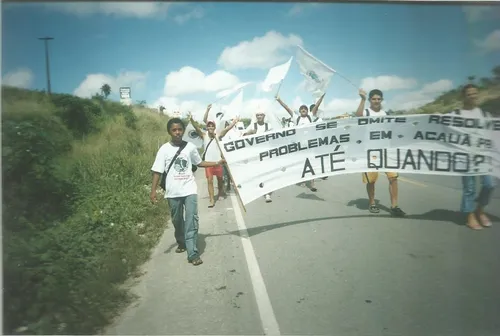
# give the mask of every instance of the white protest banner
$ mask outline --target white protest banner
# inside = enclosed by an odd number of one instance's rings
[[[265,134],[246,136],[237,140],[222,141],[220,145],[241,198],[242,204],[246,204],[270,192],[298,183],[321,177],[352,173],[375,172],[393,172],[415,174],[448,175],[455,176],[493,174],[500,176],[500,155],[498,147],[494,146],[492,138],[500,136],[500,120],[492,118],[478,119],[446,115],[413,115],[409,116],[366,117],[347,119],[341,119],[272,131]]]
[[[306,78],[306,90],[310,92],[316,99],[325,93],[332,77],[336,71],[332,69],[316,58],[300,46],[298,46],[296,58],[297,63],[300,69],[300,73]]]
[[[186,128],[183,138],[184,141],[190,142],[194,144],[197,148],[202,148],[203,146],[203,139],[199,137],[199,136],[194,127],[191,123],[189,123]]]
[[[262,91],[266,92],[270,92],[276,84],[278,84],[283,81],[287,74],[290,68],[293,57],[289,57],[291,58],[285,63],[274,67],[269,70],[267,75],[264,81],[261,86]]]

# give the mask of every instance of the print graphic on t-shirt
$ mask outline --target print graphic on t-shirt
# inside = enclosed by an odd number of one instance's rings
[[[185,158],[181,157],[177,157],[173,166],[176,172],[181,173],[185,172],[187,170],[188,166],[188,162]]]

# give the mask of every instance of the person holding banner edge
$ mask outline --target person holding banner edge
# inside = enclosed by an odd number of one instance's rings
[[[481,189],[478,196],[476,186],[477,180],[477,176],[462,176],[462,188],[461,212],[466,215],[466,226],[474,230],[480,230],[484,227],[491,227],[492,223],[484,212],[484,208],[488,205],[495,186],[493,177],[490,175],[483,175],[479,177],[481,182]],[[462,92],[463,105],[461,109],[457,109],[451,112],[453,114],[462,115],[468,118],[486,118],[492,116],[478,106],[478,87],[473,84],[468,84],[463,87]]]
[[[178,246],[175,253],[181,253],[187,251],[188,262],[195,266],[201,265],[203,262],[199,256],[197,247],[198,229],[199,225],[198,218],[197,185],[191,166],[194,165],[200,167],[210,167],[219,166],[225,163],[225,159],[217,162],[209,162],[202,160],[195,145],[191,143],[182,140],[185,130],[185,126],[181,119],[177,118],[171,118],[167,124],[167,129],[171,138],[170,142],[166,143],[159,148],[151,170],[153,172],[152,187],[150,195],[150,199],[153,204],[157,204],[156,190],[162,173],[166,172],[165,190],[165,194],[170,210],[171,219],[175,230],[174,235]]]
[[[221,160],[222,156],[217,144],[214,140],[216,136],[223,137],[235,126],[239,119],[235,118],[229,126],[225,128],[217,135],[216,132],[216,126],[215,121],[210,121],[206,122],[207,133],[206,134],[195,124],[191,114],[189,112],[188,119],[204,142],[204,152],[202,156],[202,160],[217,161]],[[224,187],[223,175],[224,173],[223,166],[217,166],[215,167],[209,167],[205,168],[205,173],[207,180],[207,184],[210,202],[208,207],[212,209],[215,205],[214,176],[217,178],[218,190],[218,199],[227,197]],[[207,107],[204,117],[204,121],[208,119],[208,114],[212,105],[210,103]]]
[[[375,89],[371,90],[368,96],[370,104],[369,108],[365,109],[366,93],[363,89],[359,89],[359,93],[361,100],[355,115],[361,117],[380,117],[388,115],[382,108],[383,94],[381,90]],[[393,216],[399,217],[403,217],[407,214],[398,206],[398,173],[386,172],[386,175],[389,181],[389,191],[391,202],[391,207],[390,211]],[[378,179],[379,173],[377,172],[367,172],[362,174],[363,183],[365,183],[369,199],[369,211],[372,213],[379,213],[380,211],[379,207],[375,204],[375,184]]]

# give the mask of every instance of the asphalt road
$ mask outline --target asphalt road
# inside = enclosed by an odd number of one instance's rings
[[[107,334],[150,335],[180,334],[263,335],[265,327],[268,334],[297,335],[397,335],[413,336],[454,335],[500,335],[500,192],[496,192],[488,211],[495,222],[491,228],[475,232],[463,226],[463,219],[457,212],[460,202],[460,179],[425,175],[403,175],[400,180],[400,206],[409,215],[403,219],[391,218],[384,208],[390,206],[387,180],[382,174],[377,185],[376,196],[382,211],[374,215],[367,211],[366,191],[359,174],[337,176],[317,182],[318,193],[296,186],[291,186],[273,193],[273,203],[266,204],[262,198],[247,205],[247,213],[241,216],[235,197],[217,202],[215,209],[209,209],[203,171],[198,174],[200,193],[200,248],[204,264],[197,267],[188,264],[184,254],[176,255],[172,228],[167,229],[150,262],[145,265],[146,274],[133,289],[141,297],[107,330]]]

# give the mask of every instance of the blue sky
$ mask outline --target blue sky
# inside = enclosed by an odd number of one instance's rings
[[[366,90],[381,88],[385,91],[385,106],[392,109],[418,107],[444,91],[463,83],[468,75],[488,76],[493,67],[500,64],[500,6],[487,7],[448,5],[358,4],[254,3],[176,3],[91,3],[17,4],[3,5],[2,68],[2,83],[42,90],[46,84],[43,43],[36,38],[47,35],[56,38],[50,44],[52,90],[85,96],[98,91],[103,82],[110,84],[114,93],[111,98],[118,99],[118,86],[131,86],[133,100],[145,100],[152,106],[164,105],[170,110],[192,111],[199,116],[207,104],[215,100],[216,93],[239,82],[262,81],[271,67],[285,62],[296,53],[296,44],[300,43],[313,55]],[[332,115],[355,110],[359,99],[355,88],[338,76],[334,76],[329,86],[323,107],[324,114]],[[301,88],[302,77],[294,60],[280,91],[282,99],[296,109],[300,103],[312,103],[312,96]],[[244,92],[246,114],[273,94],[256,94],[254,85],[249,85]],[[274,109],[281,109],[274,105],[268,105]]]

